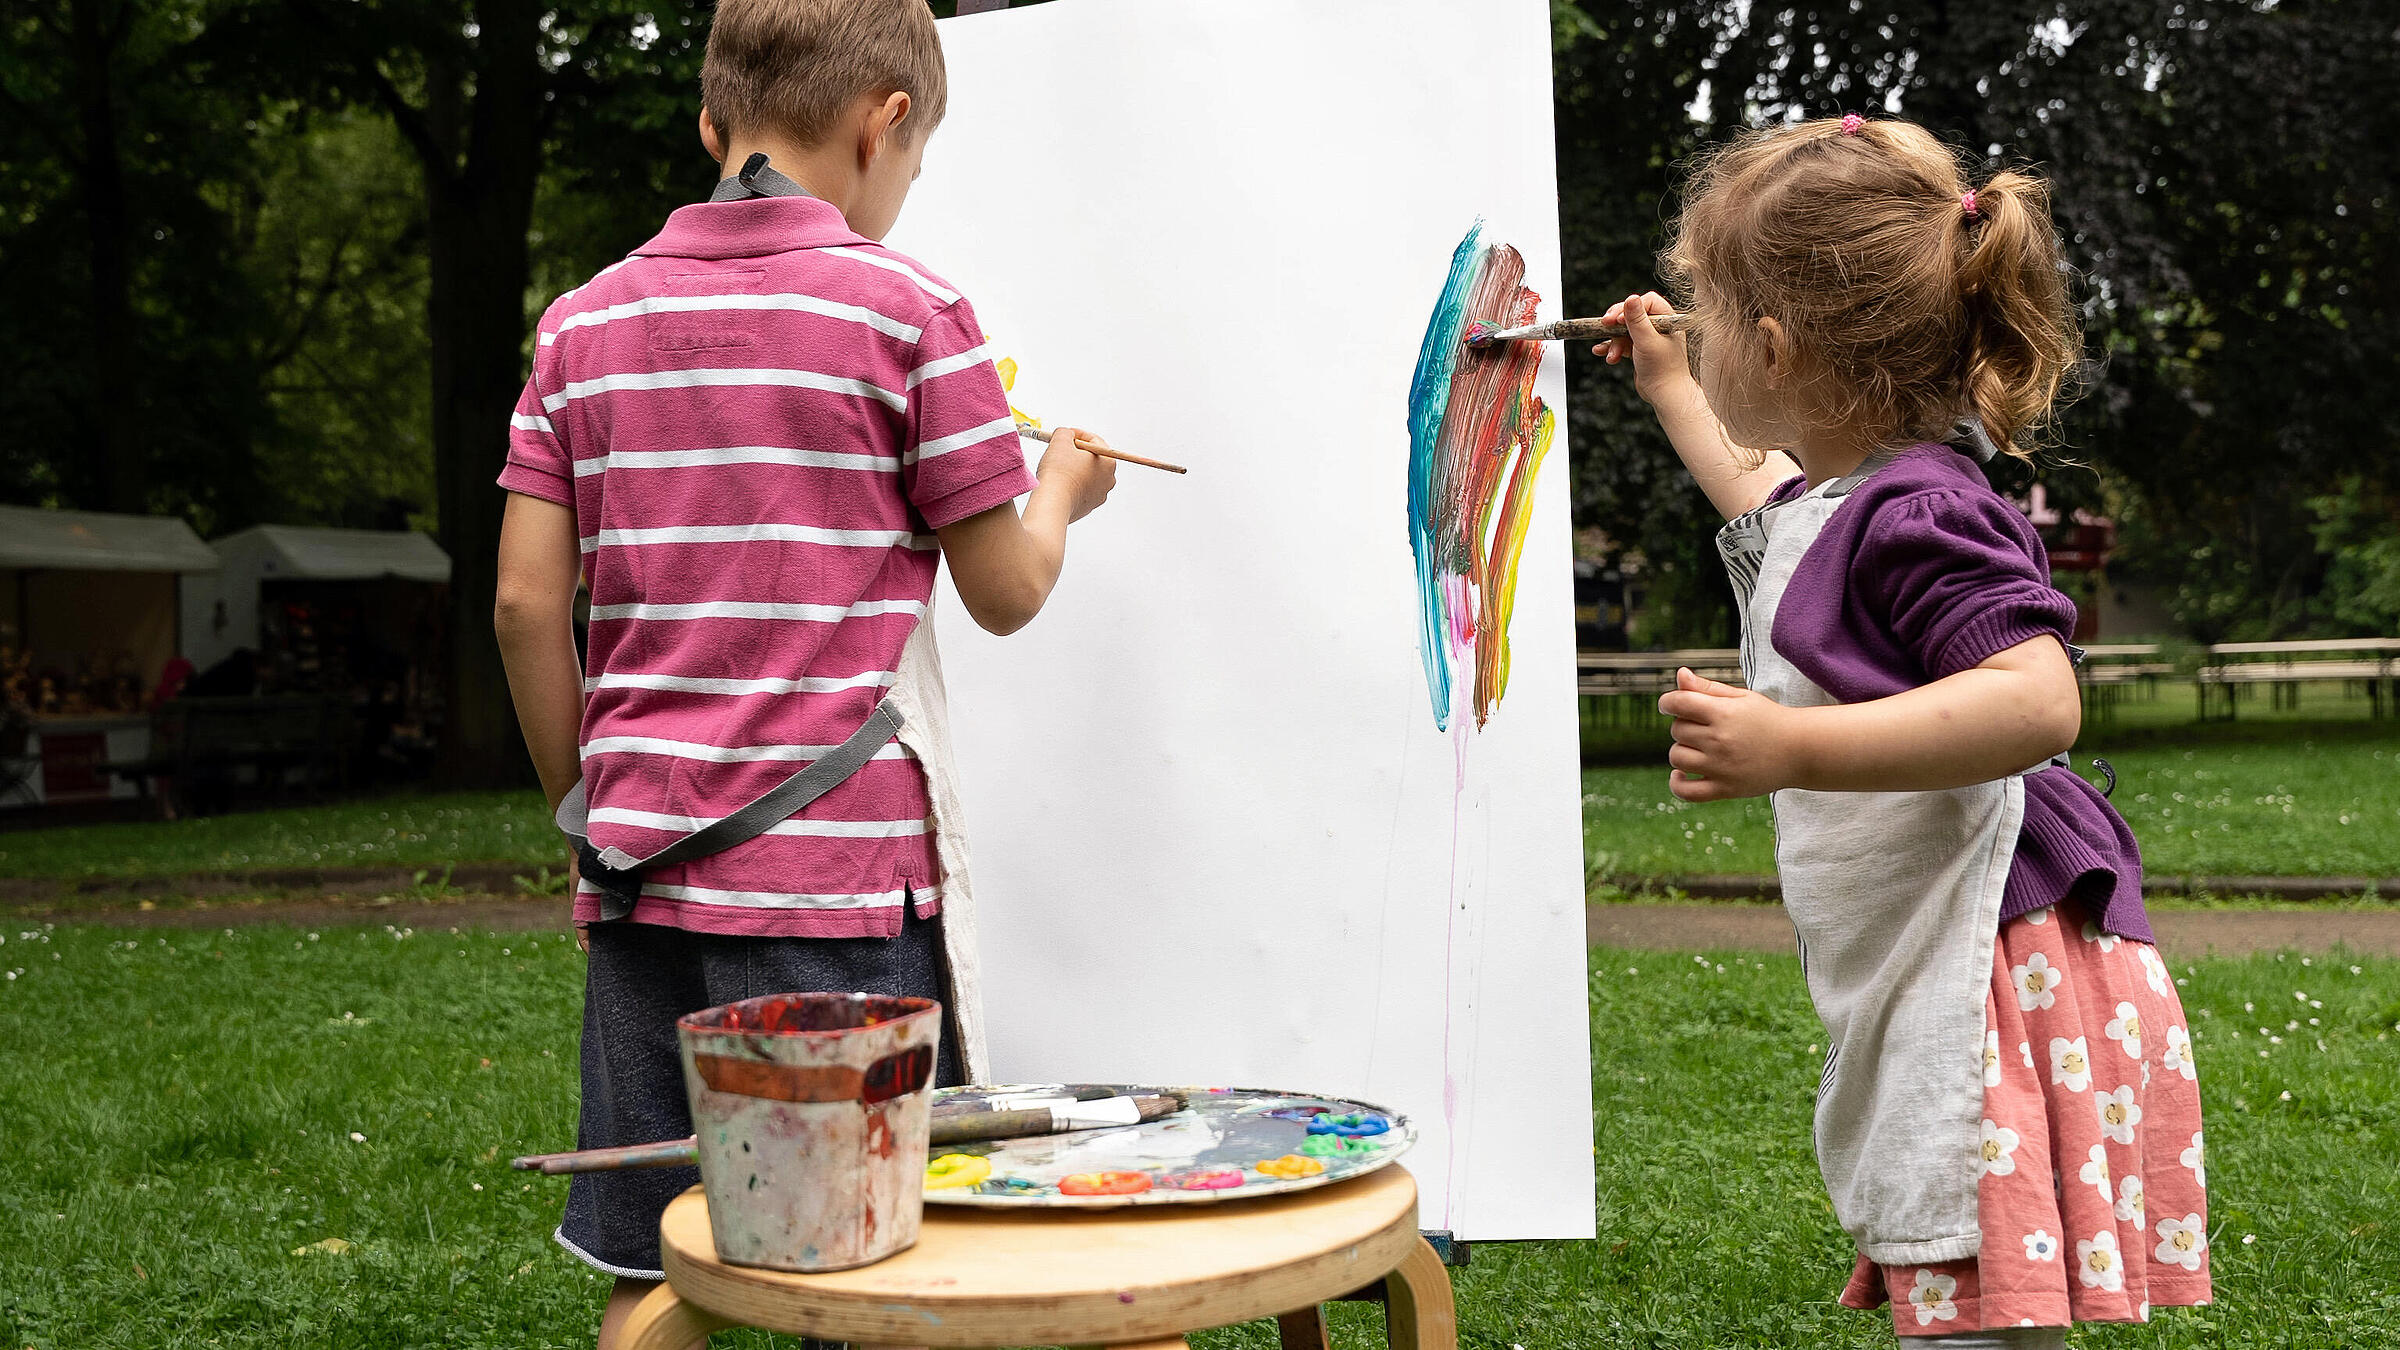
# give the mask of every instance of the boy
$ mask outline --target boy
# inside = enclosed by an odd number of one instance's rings
[[[943,998],[953,1011],[943,1042],[943,1079],[955,1082],[977,1046],[964,872],[926,610],[941,555],[976,623],[1005,635],[1033,618],[1058,580],[1067,526],[1105,501],[1114,462],[1082,452],[1062,429],[1032,476],[971,306],[916,263],[883,247],[946,102],[940,42],[924,0],[720,0],[706,54],[699,125],[703,146],[730,172],[708,202],[677,209],[657,238],[552,305],[541,321],[533,373],[512,425],[496,625],[521,726],[545,791],[569,828],[583,822],[574,918],[588,955],[579,1148],[632,1144],[690,1133],[673,1018],[702,1007],[775,992],[835,988]],[[666,1201],[697,1178],[683,1170],[578,1175],[557,1240],[617,1279],[600,1327],[602,1350],[660,1275],[656,1227]],[[588,671],[579,666],[570,620],[579,576],[591,590]],[[796,774],[823,795],[774,798],[739,812]],[[662,859],[660,849],[736,812],[742,819]],[[960,960],[944,970],[944,908]]]

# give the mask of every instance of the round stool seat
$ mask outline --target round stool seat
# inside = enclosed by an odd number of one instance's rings
[[[663,1265],[675,1296],[694,1308],[730,1323],[853,1343],[932,1346],[1107,1345],[1173,1338],[1187,1331],[1280,1315],[1346,1295],[1394,1273],[1420,1245],[1414,1179],[1393,1165],[1356,1180],[1293,1195],[1201,1205],[1089,1210],[1016,1211],[928,1205],[918,1245],[872,1266],[821,1274],[796,1274],[725,1264],[716,1259],[703,1193],[697,1186],[673,1201],[662,1220]]]

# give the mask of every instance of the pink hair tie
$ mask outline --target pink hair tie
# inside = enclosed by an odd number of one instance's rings
[[[1979,213],[1978,200],[1976,191],[1970,188],[1961,194],[1960,200],[1965,217],[1970,220],[1978,219]]]
[[[1840,120],[1840,133],[1847,136],[1853,136],[1859,133],[1865,124],[1865,120],[1861,115],[1854,113],[1847,113]]]

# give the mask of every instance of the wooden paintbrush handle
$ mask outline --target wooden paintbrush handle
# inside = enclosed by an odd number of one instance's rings
[[[1561,320],[1551,327],[1552,335],[1558,340],[1601,340],[1624,335],[1627,330],[1624,324],[1597,318]],[[1686,331],[1691,321],[1689,314],[1677,312],[1650,315],[1651,323],[1659,332],[1671,334]]]
[[[1074,441],[1078,448],[1095,455],[1178,474],[1188,474],[1186,467],[1168,462],[1152,459],[1102,446],[1079,435]],[[1051,435],[1050,431],[1019,423],[1018,430],[1021,436],[1046,442]]]

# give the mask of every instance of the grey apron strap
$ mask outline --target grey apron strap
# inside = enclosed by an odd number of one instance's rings
[[[904,719],[888,697],[846,741],[735,811],[672,842],[639,860],[612,846],[596,855],[611,869],[630,870],[670,865],[717,853],[761,835],[851,777],[899,733]],[[561,802],[554,819],[560,829],[580,848],[588,847],[588,801],[584,781],[579,780]]]

